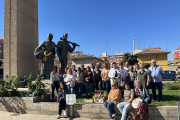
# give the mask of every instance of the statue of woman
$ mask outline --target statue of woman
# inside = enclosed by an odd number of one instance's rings
[[[53,35],[51,33],[47,35],[47,39],[46,41],[42,41],[40,45],[35,49],[34,55],[35,55],[37,59],[43,59],[41,65],[41,71],[40,73],[42,77],[48,79],[50,78],[50,74],[52,70],[52,68],[54,65],[55,51],[55,47],[56,45],[53,41],[52,43]]]

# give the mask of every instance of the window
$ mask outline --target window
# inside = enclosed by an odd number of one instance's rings
[[[2,54],[2,50],[0,50],[0,54]]]
[[[0,47],[1,49],[1,44]]]
[[[2,59],[2,55],[0,55],[0,59]]]

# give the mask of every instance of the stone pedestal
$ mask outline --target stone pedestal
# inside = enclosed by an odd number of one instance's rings
[[[4,27],[4,76],[7,75],[19,75],[22,79],[24,75],[28,75],[32,72],[35,78],[38,73],[38,61],[34,56],[34,51],[35,49],[38,45],[38,0],[5,0],[5,6]]]

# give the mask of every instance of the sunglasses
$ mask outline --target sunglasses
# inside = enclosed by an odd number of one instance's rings
[[[114,86],[116,85],[112,85],[110,86]]]

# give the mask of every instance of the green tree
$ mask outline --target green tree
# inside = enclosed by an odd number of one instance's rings
[[[129,53],[125,53],[123,56],[123,62],[126,63],[124,62],[129,62],[130,65],[134,65],[138,63],[137,56],[136,55],[132,55]]]

